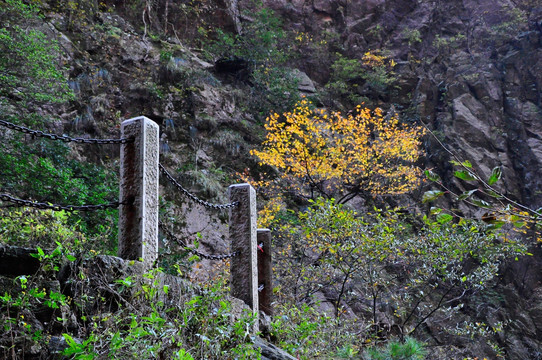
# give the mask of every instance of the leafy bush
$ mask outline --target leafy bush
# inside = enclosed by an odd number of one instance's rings
[[[423,345],[413,338],[408,338],[403,342],[393,341],[388,343],[385,347],[376,347],[368,349],[364,353],[365,360],[421,360],[425,359],[426,352],[423,347]]]
[[[24,135],[14,134],[0,145],[0,176],[3,180],[2,191],[17,197],[52,203],[76,205],[109,203],[118,199],[118,175],[104,167],[89,163],[85,163],[72,159],[70,155],[70,150],[65,144],[48,140],[25,140]],[[89,237],[101,239],[97,247],[108,252],[114,252],[116,247],[117,229],[117,209],[108,209],[91,212],[78,212],[70,214],[68,221],[72,224],[78,223],[79,229]]]
[[[380,51],[369,51],[363,54],[362,59],[355,59],[347,58],[337,52],[337,58],[331,66],[332,72],[331,77],[326,87],[332,96],[336,98],[346,98],[350,105],[360,103],[362,99],[362,86],[367,85],[372,92],[367,94],[377,96],[385,94],[397,81],[396,75],[393,69],[397,63],[384,52]]]
[[[362,76],[363,72],[360,61],[357,59],[349,59],[338,53],[336,53],[337,58],[331,66],[332,72],[330,80],[326,85],[326,88],[333,97],[342,98],[346,98],[351,104],[361,103],[361,96],[358,91],[359,88],[362,84],[363,80]]]
[[[420,31],[418,29],[406,28],[402,31],[401,35],[408,41],[409,46],[412,46],[418,43],[422,43],[421,35]]]
[[[354,323],[345,323],[339,324],[336,319],[325,314],[318,308],[318,304],[309,305],[305,304],[296,305],[294,304],[282,304],[274,308],[275,314],[274,319],[271,324],[270,337],[282,348],[299,359],[311,359],[322,358],[335,354],[339,348],[344,349],[352,349],[357,340],[355,334],[357,327]]]
[[[0,296],[0,321],[3,331],[0,337],[0,356],[23,355],[32,348],[41,348],[46,355],[53,337],[63,336],[67,345],[62,354],[74,359],[97,359],[106,357],[116,359],[151,359],[162,358],[188,360],[193,359],[260,359],[259,350],[254,349],[252,336],[248,330],[252,328],[255,318],[250,311],[233,310],[232,305],[227,299],[224,283],[215,283],[203,288],[190,287],[182,289],[182,301],[168,300],[169,285],[164,283],[164,276],[159,269],[153,269],[141,274],[119,278],[110,284],[111,279],[105,274],[112,269],[105,269],[101,272],[93,272],[79,266],[85,263],[85,259],[76,260],[59,240],[55,251],[47,252],[39,248],[36,256],[41,262],[40,270],[33,276],[20,276],[15,279],[17,288],[8,290]],[[65,295],[66,289],[60,289],[57,282],[48,279],[59,275],[60,264],[67,264],[76,278],[63,285],[78,289],[70,296]]]
[[[365,69],[365,71],[362,76],[373,90],[374,90],[378,93],[382,94],[397,81],[393,69],[396,64],[394,60],[389,58],[389,55],[382,51],[367,51],[362,58],[362,63]]]
[[[41,210],[33,209],[24,210],[0,209],[0,243],[19,246],[33,247],[38,246],[48,249],[54,249],[57,243],[63,242],[65,248],[71,249],[80,248],[86,240],[85,236],[81,233],[77,224],[73,225],[68,223],[68,214],[64,211]]]
[[[359,321],[368,323],[360,336],[369,339],[383,331],[383,326],[400,328],[400,334],[412,334],[429,318],[437,314],[452,314],[460,309],[467,300],[467,296],[486,288],[498,272],[499,266],[505,259],[525,253],[524,246],[481,222],[463,220],[454,225],[441,219],[433,220],[425,218],[420,230],[414,231],[398,211],[376,211],[371,214],[361,215],[333,202],[319,199],[309,208],[299,214],[301,227],[286,224],[277,231],[275,245],[277,249],[275,275],[280,284],[279,297],[283,303],[311,302],[314,294],[324,289],[334,297],[329,299],[335,306],[335,316],[340,319],[345,308],[354,304],[362,308],[367,317]],[[381,324],[378,316],[386,308],[389,324]],[[453,306],[447,302],[454,298]]]

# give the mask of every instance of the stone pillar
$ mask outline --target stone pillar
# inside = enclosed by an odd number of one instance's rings
[[[258,315],[259,308],[258,303],[257,262],[257,238],[256,233],[257,227],[256,223],[257,219],[256,208],[256,192],[250,184],[246,184],[231,185],[228,190],[230,202],[238,202],[237,206],[230,208],[230,218],[229,227],[231,246],[231,252],[239,252],[239,254],[231,259],[231,295],[242,300],[253,309],[254,314]],[[256,321],[254,331],[258,331],[258,321]]]
[[[121,131],[121,138],[135,138],[134,142],[121,144],[120,161],[120,197],[119,201],[126,204],[120,205],[119,214],[119,233],[118,256],[124,259],[133,260],[143,259],[146,268],[152,267],[158,255],[158,197],[159,175],[158,165],[159,159],[159,125],[147,118],[142,116],[123,121]]]
[[[272,296],[273,292],[272,283],[272,265],[271,242],[271,231],[268,229],[258,229],[257,234],[258,252],[257,250],[258,280],[258,287],[262,289],[259,292],[259,307],[266,315],[273,316],[272,305]]]

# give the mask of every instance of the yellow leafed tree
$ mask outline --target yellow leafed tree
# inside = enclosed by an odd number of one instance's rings
[[[424,131],[418,127],[404,127],[395,114],[384,115],[381,109],[371,110],[360,106],[346,115],[336,112],[329,112],[323,109],[314,109],[307,100],[301,100],[293,111],[281,115],[274,113],[267,118],[265,126],[267,133],[262,150],[253,150],[252,154],[258,157],[261,165],[271,165],[283,172],[285,176],[297,181],[298,190],[309,190],[312,197],[315,191],[326,197],[340,195],[340,202],[345,202],[357,195],[367,196],[371,195],[400,194],[413,190],[419,183],[420,170],[414,165],[421,153],[419,140]]]

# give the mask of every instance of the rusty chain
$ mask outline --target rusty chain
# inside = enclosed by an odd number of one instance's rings
[[[54,211],[59,211],[63,210],[71,212],[76,211],[87,211],[102,210],[110,208],[118,208],[121,203],[117,202],[113,202],[105,204],[93,205],[83,205],[79,206],[75,205],[66,205],[50,204],[20,199],[7,194],[0,194],[0,200],[12,203],[22,207],[31,207],[41,209],[50,209]]]
[[[109,139],[94,139],[78,138],[74,138],[64,135],[49,134],[39,130],[33,130],[23,126],[17,125],[0,119],[0,125],[10,129],[32,135],[37,137],[41,137],[48,138],[52,140],[59,140],[65,142],[70,142],[92,144],[124,144],[129,143],[134,141],[134,138]]]
[[[206,254],[188,246],[184,241],[178,238],[174,235],[171,232],[160,220],[159,223],[159,228],[163,231],[169,241],[173,240],[183,247],[185,249],[202,258],[210,260],[225,260],[236,256],[240,253],[236,252],[227,254],[217,255],[212,255]]]
[[[175,180],[171,174],[166,170],[162,164],[159,165],[160,170],[164,175],[170,182],[187,196],[194,201],[206,207],[216,209],[225,209],[232,208],[238,205],[238,202],[236,202],[225,204],[213,204],[198,198],[187,190],[179,183]]]

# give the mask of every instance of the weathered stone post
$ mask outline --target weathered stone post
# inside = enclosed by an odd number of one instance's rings
[[[228,190],[230,202],[238,202],[237,206],[230,208],[230,218],[229,227],[231,246],[232,252],[239,252],[239,254],[231,259],[230,271],[231,273],[231,292],[232,296],[240,299],[252,308],[254,314],[258,315],[259,310],[258,301],[257,256],[257,237],[256,233],[257,227],[256,223],[257,219],[256,208],[256,192],[250,184],[246,184],[231,185]],[[257,320],[253,331],[258,331],[259,326]]]
[[[268,229],[258,229],[257,234],[258,252],[257,250],[258,278],[258,287],[262,289],[259,292],[259,307],[266,315],[273,316],[272,305],[272,268],[271,241],[271,231]]]
[[[134,142],[127,143],[121,145],[120,160],[120,202],[125,203],[119,207],[119,233],[118,256],[124,259],[135,260],[142,258],[146,268],[151,267],[157,258],[158,252],[158,196],[159,172],[158,168],[159,156],[159,125],[147,118],[142,116],[123,121],[121,129],[121,138],[134,138]]]

